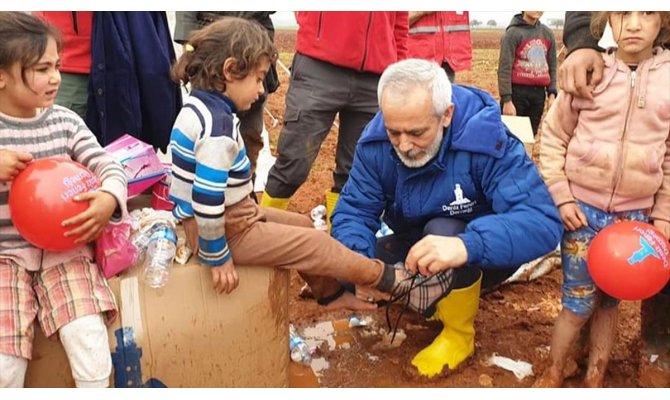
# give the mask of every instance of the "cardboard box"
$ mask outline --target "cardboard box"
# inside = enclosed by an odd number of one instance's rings
[[[132,198],[138,195],[165,177],[166,172],[155,151],[152,146],[126,134],[115,140],[104,148],[121,163],[128,178],[128,198]]]
[[[532,160],[533,146],[535,141],[532,128],[529,117],[502,115],[502,121],[514,135],[522,141],[528,155]]]
[[[289,272],[263,267],[237,267],[241,284],[231,295],[218,295],[212,288],[210,269],[190,261],[186,266],[175,265],[166,286],[160,289],[151,289],[142,282],[140,268],[134,267],[123,275],[109,280],[119,306],[119,317],[108,330],[110,349],[113,361],[112,386],[121,387],[287,387],[289,366],[288,327],[288,296]],[[33,358],[29,365],[25,383],[26,387],[73,387],[74,383],[66,356],[59,340],[46,340],[37,326]]]

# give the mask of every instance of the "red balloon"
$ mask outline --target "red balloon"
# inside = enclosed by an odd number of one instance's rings
[[[631,221],[622,221],[608,226],[600,231],[593,239],[588,250],[587,266],[594,282],[601,290],[613,297],[624,300],[641,300],[651,297],[660,291],[670,279],[670,246],[662,233],[654,227],[646,223]]]
[[[88,202],[76,202],[72,199],[77,195],[94,189],[100,186],[99,179],[84,166],[71,160],[54,158],[44,158],[32,162],[22,171],[18,174],[11,184],[8,201],[12,222],[23,238],[38,248],[53,251],[64,251],[76,248],[82,244],[75,244],[76,236],[65,237],[64,233],[77,226],[62,227],[61,223],[65,220],[85,211],[89,206]]]

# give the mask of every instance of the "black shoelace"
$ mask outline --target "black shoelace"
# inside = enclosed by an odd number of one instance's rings
[[[400,321],[409,306],[410,296],[411,291],[425,284],[430,280],[426,278],[415,286],[416,279],[421,275],[417,272],[411,276],[405,279],[395,286],[391,293],[391,298],[387,301],[385,313],[388,331],[393,331],[390,344],[392,344],[396,336]],[[390,308],[391,304],[405,297],[406,298],[400,313],[397,318],[394,325],[392,325],[390,315]],[[409,289],[403,293],[397,293],[404,286],[403,282],[410,280]]]

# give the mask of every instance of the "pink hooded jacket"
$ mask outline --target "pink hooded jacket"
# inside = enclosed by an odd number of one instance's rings
[[[613,212],[651,208],[651,219],[670,220],[670,51],[659,48],[654,49],[652,57],[639,64],[636,71],[631,71],[627,65],[610,54],[603,54],[605,64],[604,77],[594,91],[594,100],[572,97],[564,92],[560,93],[543,122],[540,155],[540,169],[555,202],[559,206],[577,199],[606,211]]]

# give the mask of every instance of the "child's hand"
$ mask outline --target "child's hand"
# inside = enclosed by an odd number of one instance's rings
[[[0,149],[0,181],[5,182],[13,180],[19,172],[26,168],[28,162],[32,161],[33,157],[30,153],[21,152],[7,149]]]
[[[62,222],[63,227],[74,225],[80,225],[75,228],[66,232],[65,237],[82,235],[74,241],[77,243],[86,243],[96,239],[107,224],[114,212],[118,204],[116,198],[107,192],[98,190],[83,193],[74,197],[75,201],[82,202],[89,201],[89,207],[83,212]]]
[[[197,255],[199,246],[198,239],[199,237],[197,224],[195,218],[188,218],[181,221],[184,229],[186,240],[193,253]]]
[[[232,258],[224,264],[220,266],[211,268],[214,287],[218,294],[224,293],[228,294],[238,287],[239,283],[239,278],[234,265]]]
[[[502,113],[503,115],[516,116],[517,114],[516,109],[512,101],[511,100],[506,102],[503,105]]]
[[[574,231],[589,224],[585,215],[576,203],[567,203],[559,206],[559,212],[565,228],[570,231]]]
[[[670,222],[662,220],[654,220],[653,222],[653,226],[660,230],[664,235],[666,240],[670,240]]]

